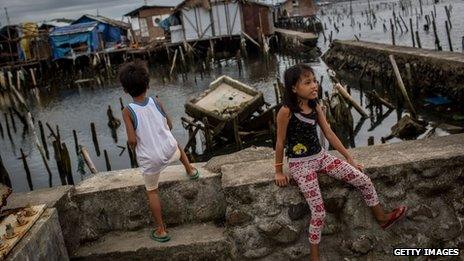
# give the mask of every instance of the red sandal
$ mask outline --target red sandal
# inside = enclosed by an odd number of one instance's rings
[[[392,217],[391,215],[390,219],[384,224],[380,227],[384,230],[388,229],[389,228],[396,222],[401,219],[405,216],[407,211],[407,207],[406,206],[402,206],[397,208],[393,211]]]

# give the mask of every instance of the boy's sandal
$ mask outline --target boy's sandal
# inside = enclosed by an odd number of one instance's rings
[[[381,225],[381,228],[385,230],[389,228],[395,223],[399,220],[403,218],[406,214],[407,210],[407,207],[406,206],[402,206],[397,208],[393,211],[393,212],[392,216],[390,218],[385,224]]]
[[[170,240],[171,239],[169,235],[167,234],[163,236],[161,236],[157,235],[156,231],[157,231],[156,229],[152,229],[150,233],[150,236],[152,240],[159,242],[166,242]]]
[[[197,180],[199,178],[200,174],[199,170],[196,168],[195,169],[195,173],[193,175],[189,175],[187,174],[191,180]]]

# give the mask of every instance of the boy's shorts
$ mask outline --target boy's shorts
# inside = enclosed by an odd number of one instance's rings
[[[142,175],[143,177],[145,186],[147,191],[151,191],[154,190],[158,188],[158,184],[160,173],[155,173],[153,174],[148,174]],[[180,159],[181,153],[179,149],[180,148],[177,148],[174,154],[169,161],[168,164],[178,160]]]

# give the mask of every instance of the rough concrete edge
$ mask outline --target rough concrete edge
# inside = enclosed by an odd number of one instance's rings
[[[435,158],[429,158],[416,160],[412,160],[407,162],[402,163],[398,163],[387,165],[369,167],[365,167],[364,172],[369,175],[370,178],[374,180],[390,174],[397,175],[401,175],[401,173],[392,173],[388,171],[382,171],[386,174],[382,175],[379,175],[380,170],[384,169],[388,170],[396,168],[402,168],[410,166],[414,169],[418,168],[414,165],[430,164],[438,160],[447,162],[447,166],[451,166],[456,165],[450,162],[457,162],[464,161],[464,155],[455,155],[451,158],[448,156],[439,156]],[[271,176],[271,178],[265,178],[257,180],[249,181],[239,184],[233,184],[228,186],[222,183],[223,189],[225,191],[232,189],[253,185],[253,186],[257,186],[266,185],[274,182],[274,180]],[[252,162],[265,162],[273,159],[264,159],[255,161],[227,164],[221,166],[221,174],[225,168],[233,168],[239,165]],[[330,151],[331,154],[338,156],[336,152]]]

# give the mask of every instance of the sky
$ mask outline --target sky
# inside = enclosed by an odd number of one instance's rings
[[[56,18],[66,18],[75,19],[84,14],[97,14],[97,9],[99,14],[108,17],[121,21],[123,15],[134,9],[144,5],[145,0],[0,0],[0,20],[1,26],[7,25],[7,21],[4,7],[7,8],[11,24],[16,24],[26,22],[38,22],[46,20],[50,20]],[[175,5],[181,2],[181,0],[147,0],[147,5]]]

